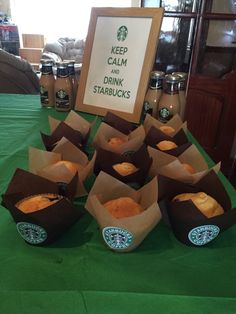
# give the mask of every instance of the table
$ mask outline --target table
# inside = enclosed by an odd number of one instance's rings
[[[26,244],[16,232],[15,224],[8,211],[1,206],[0,211],[0,313],[48,313],[110,314],[117,313],[157,313],[161,314],[178,313],[185,314],[194,313],[236,313],[236,226],[231,227],[206,246],[199,248],[186,246],[176,240],[172,233],[164,223],[160,222],[137,249],[130,253],[114,253],[103,244],[97,224],[87,212],[61,239],[47,247],[36,247]],[[67,114],[50,109],[41,108],[39,95],[16,95],[0,94],[0,191],[3,195],[16,167],[27,170],[28,164],[28,149],[29,145],[42,149],[43,147],[39,131],[49,134],[48,114],[63,121]],[[233,205],[236,206],[236,191],[221,173],[219,175],[231,198]],[[79,113],[85,118],[91,121],[95,118],[88,114]],[[85,198],[81,198],[76,202],[78,206],[83,206]],[[208,162],[212,162],[202,149],[202,152]],[[98,118],[97,126],[101,123]]]

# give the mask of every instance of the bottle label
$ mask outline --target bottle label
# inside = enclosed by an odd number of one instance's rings
[[[152,79],[151,77],[149,87],[151,89],[162,89],[163,83],[163,79]]]
[[[67,67],[62,67],[64,68],[57,68],[57,77],[59,77],[64,78],[69,76],[68,69]]]
[[[42,65],[41,71],[42,73],[42,75],[53,75],[52,65]]]
[[[41,102],[43,105],[47,105],[49,104],[48,91],[42,84],[40,87],[40,96]]]
[[[179,89],[180,91],[184,91],[185,89],[185,81],[180,81],[179,84]]]
[[[179,83],[177,82],[167,82],[164,89],[165,93],[172,95],[180,93],[179,92]]]
[[[70,108],[69,95],[62,89],[61,89],[56,92],[56,106],[57,108],[68,109]]]
[[[159,119],[160,121],[165,122],[169,121],[173,116],[168,108],[164,107],[160,109],[158,113]]]
[[[148,101],[145,101],[143,107],[144,115],[148,114],[152,115],[153,109]]]

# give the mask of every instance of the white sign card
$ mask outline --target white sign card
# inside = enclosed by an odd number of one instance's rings
[[[139,122],[146,90],[149,78],[149,74],[152,69],[154,60],[162,17],[163,9],[135,8],[115,9],[101,8],[92,8],[89,31],[84,54],[84,59],[80,81],[77,96],[75,109],[101,115],[105,115],[107,111],[111,111],[133,122]],[[156,24],[153,22],[155,14],[159,17],[155,19]]]

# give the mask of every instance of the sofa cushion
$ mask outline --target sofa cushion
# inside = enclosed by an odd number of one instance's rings
[[[46,44],[44,48],[43,52],[52,52],[58,55],[59,57],[60,55],[60,58],[64,59],[64,56],[66,49],[67,48],[58,41],[55,42],[51,43],[46,43]]]

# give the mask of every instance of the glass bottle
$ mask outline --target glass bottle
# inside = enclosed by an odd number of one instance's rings
[[[157,117],[158,103],[160,98],[162,94],[163,80],[165,73],[161,71],[152,71],[150,74],[150,78],[149,85],[144,101],[144,114],[150,113],[153,117]]]
[[[70,111],[73,107],[72,87],[71,84],[69,77],[69,73],[67,63],[63,62],[61,62],[57,64],[57,75],[55,83],[55,99],[56,97],[55,104],[55,109],[58,111]]]
[[[160,99],[158,109],[158,120],[159,120],[164,123],[170,120],[175,114],[180,113],[180,109],[179,90],[179,83],[180,77],[177,75],[169,74],[165,75],[165,76],[163,88],[163,92]]]
[[[180,79],[179,84],[179,90],[180,108],[180,116],[183,121],[184,119],[185,114],[186,100],[186,91],[187,73],[185,72],[174,72],[171,74],[174,74],[179,75]]]
[[[71,82],[73,94],[73,108],[74,108],[76,100],[77,91],[78,87],[78,83],[75,73],[75,69],[74,64],[75,66],[75,62],[74,60],[70,60],[68,63],[68,65],[69,77]]]
[[[40,59],[41,67],[41,75],[39,80],[40,88],[40,98],[42,107],[45,107],[50,108],[55,106],[55,96],[54,89],[55,79],[53,73],[53,62],[52,60],[42,59],[41,61]]]

